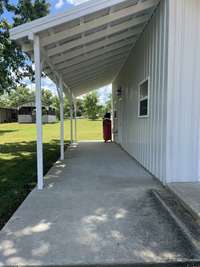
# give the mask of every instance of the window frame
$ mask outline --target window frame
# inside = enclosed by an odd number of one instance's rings
[[[138,118],[149,118],[149,111],[150,95],[150,78],[149,76],[143,80],[140,83],[139,81],[138,88]],[[141,95],[141,86],[146,82],[148,82],[148,91],[147,96],[146,96],[142,98],[140,97]],[[147,115],[140,115],[141,102],[145,100],[147,100]]]

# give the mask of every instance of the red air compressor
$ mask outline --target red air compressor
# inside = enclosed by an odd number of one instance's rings
[[[112,128],[111,117],[110,113],[106,113],[105,117],[104,115],[103,124],[103,137],[105,142],[110,141],[108,140],[112,141],[112,130],[111,130]]]

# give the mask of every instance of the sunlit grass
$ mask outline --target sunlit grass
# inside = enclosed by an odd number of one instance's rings
[[[0,227],[4,224],[27,195],[36,183],[36,128],[34,124],[24,124],[12,123],[10,124],[0,124]],[[54,124],[48,124],[43,126],[44,159],[44,171],[47,172],[52,165],[58,159],[60,151],[59,144],[60,126],[59,122]],[[97,121],[91,121],[82,119],[77,121],[77,134],[78,140],[97,140],[102,139],[102,130],[101,126],[102,124],[101,120]],[[65,120],[65,136],[66,144],[70,137],[70,122]]]

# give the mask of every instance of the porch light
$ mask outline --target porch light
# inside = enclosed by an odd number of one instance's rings
[[[118,97],[122,97],[122,87],[119,87],[117,91],[117,95]]]

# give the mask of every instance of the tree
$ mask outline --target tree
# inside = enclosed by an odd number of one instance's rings
[[[0,96],[0,107],[18,107],[23,104],[26,103],[31,102],[35,102],[35,95],[34,91],[33,91],[28,88],[24,86],[19,86],[14,90],[12,90],[8,93],[4,93],[4,94]],[[42,89],[42,101],[43,105],[50,106],[54,106],[55,101],[54,98],[54,97],[51,91],[47,89]],[[58,110],[59,108],[59,99],[58,101]]]
[[[3,14],[4,9],[8,7],[8,0],[1,0],[0,3],[0,15]]]
[[[5,107],[9,107],[9,102],[8,95],[6,92],[5,94],[0,96],[0,108]]]
[[[27,87],[20,86],[15,89],[16,90],[11,90],[11,92],[7,95],[8,103],[7,103],[9,107],[17,107],[25,103],[31,102],[34,101],[34,92],[28,89]]]
[[[59,120],[60,118],[60,101],[58,96],[53,96],[52,103],[53,101],[52,105],[56,112],[56,116]],[[70,115],[70,105],[68,100],[65,96],[64,99],[64,114],[66,118],[67,116],[67,119]]]
[[[105,106],[106,105],[100,105],[99,108],[99,117],[103,118],[106,112],[107,112]]]
[[[53,104],[52,105],[55,110],[56,114],[56,116],[59,120],[60,116],[60,104],[58,96],[53,96]]]
[[[80,117],[84,115],[84,104],[82,99],[78,98],[76,101],[77,116],[78,117]]]
[[[94,120],[98,118],[99,113],[100,109],[99,111],[98,99],[98,96],[96,91],[93,92],[88,94],[84,97],[84,101],[83,99],[85,113],[88,118],[92,120]]]
[[[17,26],[34,20],[45,16],[49,13],[49,7],[50,7],[49,3],[46,2],[46,0],[34,0],[36,1],[28,0],[18,0],[18,2],[16,6],[12,5],[9,5],[8,10],[14,13],[14,26]]]
[[[64,97],[64,113],[65,117],[69,118],[70,116],[70,103],[68,99],[69,98]]]
[[[110,94],[107,101],[106,100],[105,107],[105,114],[107,112],[111,113],[112,109],[112,94]]]
[[[29,0],[19,0],[17,5],[11,5],[8,0],[4,0],[0,2],[0,94],[4,93],[5,91],[9,91],[16,88],[19,84],[23,84],[22,83],[23,78],[29,78],[33,79],[33,74],[32,65],[30,61],[27,56],[23,53],[18,45],[14,42],[10,40],[9,30],[14,26],[20,25],[22,24],[44,16],[49,13],[49,4],[47,4],[46,0],[37,0],[33,1]],[[9,12],[13,13],[13,25],[10,24],[1,16],[5,10],[5,9]]]
[[[51,91],[47,89],[42,89],[42,101],[44,105],[48,106],[52,106],[54,102],[53,103],[54,99],[53,95]]]
[[[16,88],[17,86],[23,78],[24,77],[28,77],[31,75],[32,71],[31,65],[27,63],[28,58],[24,55],[20,49],[15,43],[10,40],[9,35],[9,30],[12,26],[5,20],[1,20],[0,23],[0,93]]]

